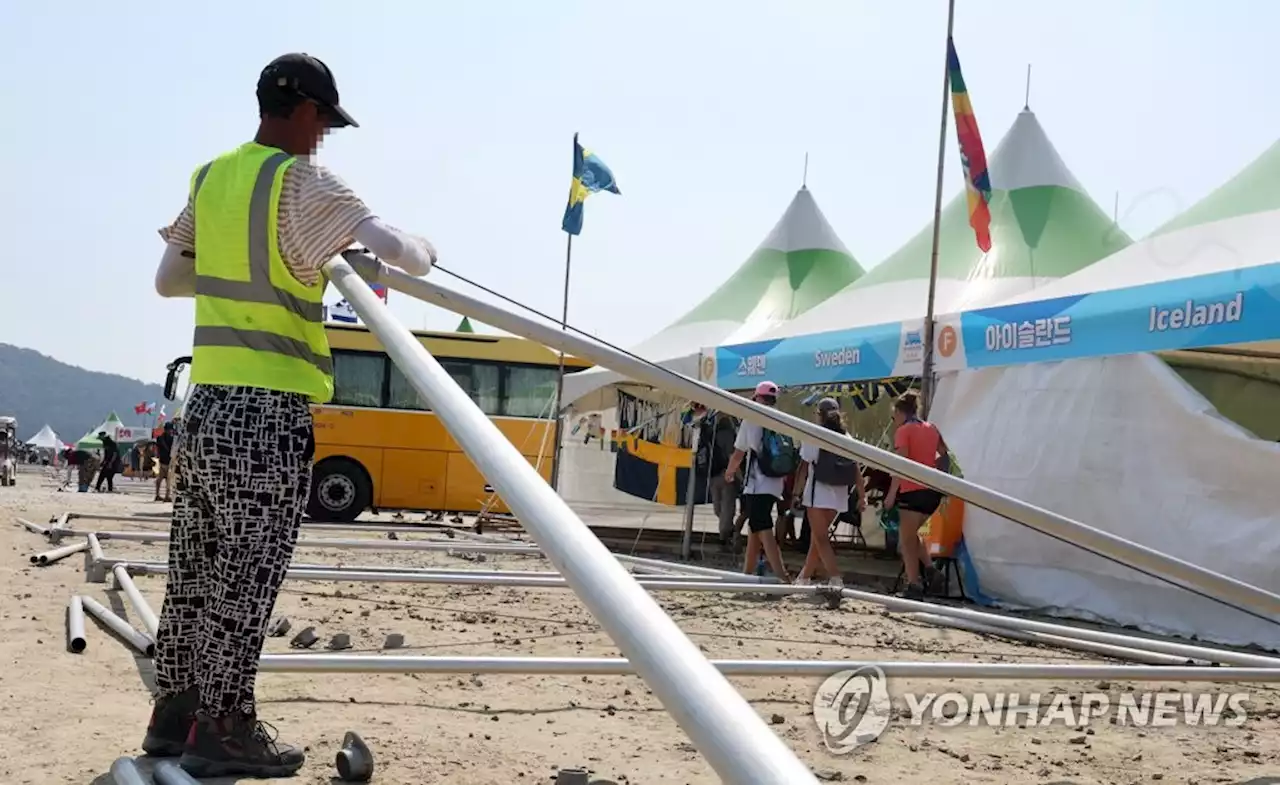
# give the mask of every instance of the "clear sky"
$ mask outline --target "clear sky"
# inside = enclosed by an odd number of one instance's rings
[[[800,185],[804,155],[810,153],[809,186],[840,237],[865,267],[878,263],[926,223],[931,215],[944,58],[945,0],[554,2],[251,2],[182,3],[136,0],[126,3],[5,3],[0,13],[4,143],[0,153],[0,228],[9,239],[0,338],[88,368],[159,381],[166,361],[189,352],[192,302],[158,298],[151,283],[163,247],[155,231],[178,214],[193,168],[254,134],[256,75],[273,56],[300,49],[326,60],[338,78],[343,103],[363,126],[333,135],[318,157],[348,181],[381,217],[434,240],[441,263],[552,314],[560,313],[565,237],[559,228],[567,192],[573,132],[614,170],[624,194],[593,196],[575,250],[569,320],[612,343],[633,344],[675,320],[736,269],[767,234]],[[1027,64],[1032,64],[1031,106],[1071,170],[1106,210],[1120,194],[1120,223],[1140,237],[1232,176],[1275,140],[1280,113],[1271,88],[1280,5],[1248,0],[1222,2],[959,0],[954,38],[989,153],[1023,106]],[[392,292],[391,308],[412,328],[452,329],[458,318]],[[948,141],[947,199],[962,187],[953,142]]]

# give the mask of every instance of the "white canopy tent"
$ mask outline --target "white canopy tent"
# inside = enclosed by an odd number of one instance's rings
[[[47,423],[36,434],[25,442],[28,445],[40,449],[55,450],[59,450],[63,449],[63,444],[59,439],[57,435]]]
[[[957,453],[970,480],[1271,591],[1280,591],[1280,574],[1273,568],[1280,546],[1274,478],[1280,474],[1280,444],[1264,440],[1224,416],[1165,362],[1150,353],[958,372],[942,376],[932,415]],[[1280,627],[1194,595],[1026,529],[982,510],[970,509],[965,522],[965,540],[980,592],[999,604],[1141,627],[1146,630],[1239,645],[1255,644],[1280,650]],[[1151,237],[1059,281],[1010,299],[1008,303],[1068,296],[1273,263],[1280,257],[1280,150],[1279,145],[1235,179]],[[1265,364],[1280,359],[1273,342],[1169,354],[1171,364],[1186,356],[1212,356]]]

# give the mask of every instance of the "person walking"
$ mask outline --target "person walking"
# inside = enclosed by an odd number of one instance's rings
[[[754,573],[762,549],[775,576],[784,582],[791,582],[774,533],[774,511],[783,495],[784,478],[795,470],[796,458],[794,446],[789,438],[744,419],[738,431],[733,454],[723,476],[726,482],[732,482],[745,460],[743,497],[749,531],[744,566],[744,574]],[[776,406],[778,391],[777,384],[767,381],[757,384],[752,400],[767,406]]]
[[[936,512],[943,498],[940,492],[908,479],[894,476],[884,501],[886,511],[896,505],[899,511],[899,531],[898,542],[907,582],[902,597],[910,599],[923,599],[926,585],[934,587],[941,577],[928,550],[919,539],[919,530],[926,520]],[[938,428],[918,418],[919,395],[911,389],[894,402],[893,421],[897,427],[894,435],[895,450],[898,454],[918,463],[945,471],[944,462],[949,454]],[[920,572],[923,563],[923,580]]]
[[[806,585],[819,569],[826,575],[830,588],[843,588],[842,579],[830,537],[830,529],[838,514],[849,508],[850,488],[857,488],[855,508],[859,513],[866,505],[865,489],[859,465],[852,460],[820,448],[817,444],[802,441],[797,486],[802,490],[796,501],[805,507],[809,529],[808,553],[804,564],[795,582]],[[816,421],[829,430],[842,434],[847,433],[839,402],[833,398],[823,398],[818,402],[815,412]]]
[[[174,428],[172,422],[165,422],[162,428],[161,434],[157,437],[155,445],[158,468],[155,481],[155,502],[171,502],[171,494],[170,467],[174,442]],[[162,482],[164,486],[164,494],[162,500],[161,493]]]
[[[102,446],[102,461],[95,487],[95,492],[101,492],[104,481],[107,487],[107,493],[114,493],[113,478],[118,471],[121,463],[118,444],[104,431],[97,433]]]
[[[358,125],[341,106],[334,75],[322,61],[305,54],[287,54],[267,64],[256,84],[260,123],[254,139],[198,168],[191,178],[188,202],[173,224],[159,232],[167,244],[156,277],[156,292],[165,297],[195,297],[195,324],[190,378],[193,385],[171,458],[177,459],[168,579],[154,654],[157,696],[142,748],[153,756],[179,756],[179,765],[193,776],[290,776],[304,764],[302,749],[279,741],[257,718],[254,687],[266,627],[293,552],[309,491],[315,442],[309,404],[327,402],[333,395],[333,365],[323,325],[324,263],[356,242],[412,275],[426,275],[436,258],[431,244],[384,225],[340,179],[310,161],[327,132]]]
[[[740,527],[734,526],[739,491],[737,478],[726,478],[725,473],[733,453],[737,430],[736,422],[730,415],[713,411],[704,421],[700,444],[706,444],[709,452],[709,494],[718,523],[719,544],[722,551],[736,549],[735,541]]]

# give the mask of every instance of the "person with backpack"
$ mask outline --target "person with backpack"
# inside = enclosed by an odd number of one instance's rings
[[[711,412],[702,421],[699,445],[707,450],[709,469],[708,473],[709,495],[718,523],[718,531],[721,550],[726,550],[733,546],[733,542],[740,528],[734,526],[739,491],[736,478],[732,481],[726,479],[725,474],[734,451],[734,443],[736,439],[737,425],[730,415],[719,412]]]
[[[896,505],[899,512],[899,546],[907,582],[902,597],[909,599],[923,599],[925,585],[936,586],[941,576],[932,562],[931,556],[920,540],[918,531],[941,504],[943,496],[940,492],[913,481],[894,476],[884,501],[884,509],[889,510]],[[936,426],[918,418],[919,397],[917,391],[909,390],[894,402],[893,418],[896,428],[894,439],[895,451],[901,456],[944,472],[949,470],[950,462],[948,448]],[[924,566],[922,582],[921,562]]]
[[[784,478],[795,471],[798,455],[791,438],[744,420],[739,428],[729,464],[723,475],[726,482],[731,482],[745,461],[743,495],[749,531],[744,567],[744,574],[753,574],[762,549],[775,576],[786,583],[790,581],[774,532],[774,511],[783,494]],[[779,389],[773,382],[765,381],[756,386],[753,397],[755,402],[771,407],[776,405]]]
[[[796,500],[806,508],[809,527],[809,546],[805,563],[795,582],[806,585],[818,569],[825,574],[831,588],[843,588],[843,583],[830,537],[830,528],[837,515],[849,508],[850,488],[857,488],[856,508],[859,513],[866,505],[865,489],[860,467],[855,460],[822,449],[816,444],[801,442],[797,487],[802,489]],[[838,401],[832,398],[823,398],[816,406],[816,419],[819,425],[844,435],[847,431]]]

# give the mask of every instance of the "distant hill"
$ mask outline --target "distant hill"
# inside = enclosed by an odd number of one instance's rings
[[[0,343],[0,415],[16,416],[18,423],[18,437],[27,440],[47,422],[64,441],[72,442],[103,421],[114,410],[126,425],[141,424],[143,417],[134,414],[134,407],[142,401],[164,403],[162,386],[118,375],[91,371],[64,363],[33,350]],[[170,412],[175,404],[169,403]]]

